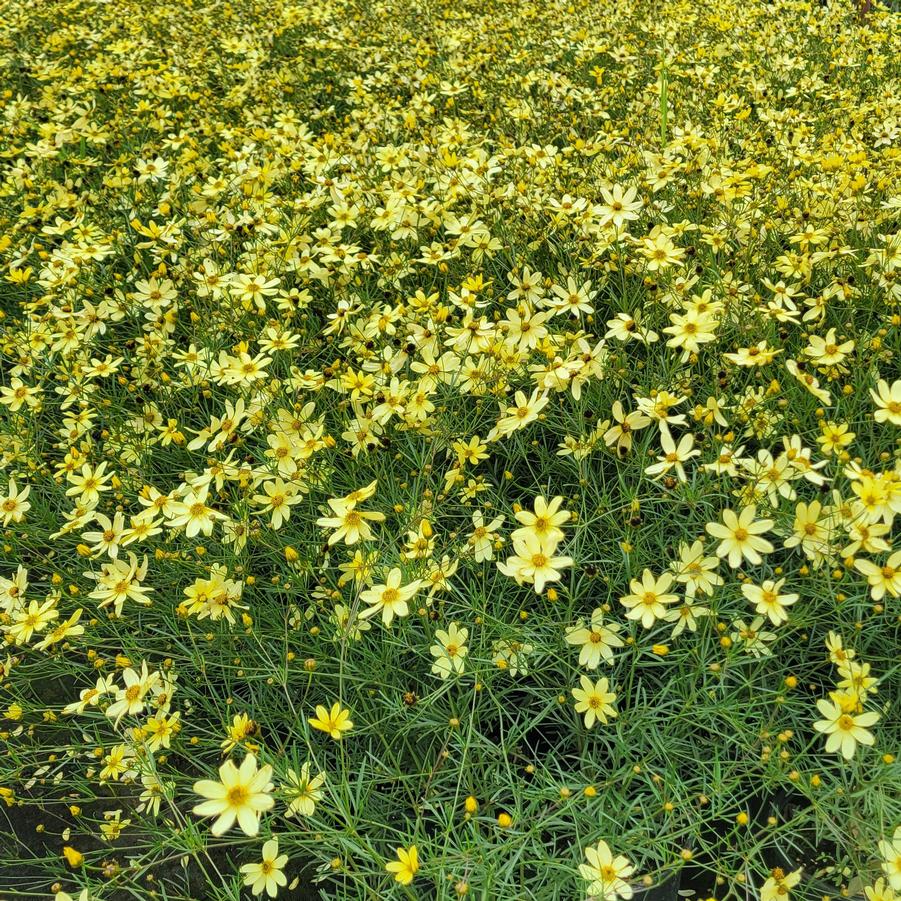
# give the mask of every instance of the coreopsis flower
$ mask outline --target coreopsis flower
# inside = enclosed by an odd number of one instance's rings
[[[375,585],[361,592],[360,599],[363,603],[369,605],[359,616],[364,619],[381,613],[383,623],[390,628],[395,617],[406,617],[409,613],[408,601],[414,597],[422,585],[422,580],[416,579],[405,585],[402,584],[403,574],[399,568],[395,567],[388,573],[385,583]]]
[[[830,662],[837,666],[842,666],[853,660],[857,653],[851,648],[845,648],[842,636],[836,632],[830,631],[827,636],[825,644],[827,649]]]
[[[800,883],[802,873],[801,869],[786,874],[782,869],[776,867],[762,886],[760,892],[760,901],[787,901],[790,891]]]
[[[334,530],[327,540],[330,546],[342,540],[348,545],[353,545],[360,541],[368,541],[374,536],[368,522],[381,522],[385,520],[385,515],[377,511],[363,511],[356,508],[357,501],[344,498],[337,498],[326,501],[334,515],[321,517],[316,520],[316,524],[325,528]]]
[[[516,431],[524,428],[538,419],[539,415],[549,401],[546,393],[540,393],[539,389],[535,389],[528,399],[523,391],[516,391],[514,397],[514,405],[501,408],[501,416],[496,424],[487,434],[486,441],[492,442],[512,434]]]
[[[873,885],[864,887],[864,893],[867,901],[895,901],[896,897],[894,888],[890,884],[886,884],[884,878],[880,878],[875,881]]]
[[[152,600],[146,596],[155,590],[151,587],[143,585],[142,581],[146,576],[148,564],[145,556],[139,565],[135,554],[130,553],[128,562],[118,558],[110,563],[102,565],[100,574],[86,573],[86,577],[97,582],[97,588],[88,594],[90,598],[98,600],[100,608],[112,606],[117,616],[121,616],[125,601],[131,600],[140,605],[149,605]]]
[[[566,556],[555,555],[556,542],[546,542],[530,532],[524,537],[513,542],[514,555],[507,558],[506,562],[498,562],[497,567],[504,575],[514,578],[518,584],[532,584],[536,593],[541,594],[549,582],[555,582],[562,578],[562,569],[573,565],[573,558]]]
[[[637,190],[634,186],[630,186],[624,190],[623,186],[614,183],[611,188],[601,187],[603,202],[595,207],[595,211],[603,225],[612,225],[618,231],[622,230],[627,222],[637,220],[640,211],[644,205],[642,200],[638,197]]]
[[[770,363],[779,354],[784,351],[780,348],[770,348],[765,340],[752,347],[744,348],[738,348],[734,353],[725,353],[724,358],[738,366],[745,367],[761,367]]]
[[[122,672],[124,687],[117,690],[114,702],[107,708],[106,715],[117,723],[125,715],[135,715],[141,713],[144,708],[144,698],[152,689],[155,683],[159,681],[160,675],[158,671],[149,672],[146,660],[143,660],[140,673],[129,667]]]
[[[291,511],[291,506],[298,504],[302,499],[296,483],[286,484],[280,476],[272,481],[268,481],[263,484],[263,493],[252,496],[252,502],[262,508],[262,512],[271,514],[270,524],[273,530],[277,530],[290,519]]]
[[[682,436],[677,445],[668,430],[661,432],[661,445],[663,454],[657,458],[657,462],[645,468],[645,473],[656,479],[671,470],[675,471],[680,482],[685,482],[687,478],[683,464],[690,459],[700,455],[700,451],[694,448],[694,439],[691,433]]]
[[[809,504],[802,502],[797,504],[791,533],[784,543],[787,548],[799,546],[809,559],[818,562],[830,552],[832,544],[833,526],[830,515],[825,514],[821,503],[816,500]]]
[[[765,620],[764,616],[757,616],[748,625],[741,619],[737,619],[732,623],[734,631],[730,633],[730,639],[735,646],[754,657],[758,658],[771,656],[771,650],[766,646],[778,638],[774,633],[763,631]]]
[[[350,717],[350,711],[342,706],[339,701],[335,701],[330,708],[320,705],[316,706],[315,717],[310,718],[309,722],[312,727],[329,735],[333,740],[340,741],[346,732],[353,730],[354,724]]]
[[[456,623],[451,623],[447,630],[436,630],[435,634],[436,642],[430,648],[430,653],[436,659],[431,668],[431,672],[443,679],[447,679],[450,675],[463,673],[464,661],[468,651],[466,644],[469,634],[467,629],[458,627]]]
[[[687,362],[693,354],[698,354],[701,350],[701,345],[717,341],[717,333],[718,321],[716,317],[708,313],[699,313],[694,310],[689,310],[683,313],[672,313],[670,317],[671,325],[664,328],[663,333],[673,336],[666,341],[666,347],[673,347],[682,351],[682,361]]]
[[[822,434],[816,439],[823,454],[827,456],[837,455],[853,443],[857,433],[852,432],[848,423],[842,423],[826,420],[821,420],[820,427]]]
[[[7,406],[10,411],[14,413],[19,411],[24,406],[28,409],[37,409],[40,405],[42,390],[39,386],[30,386],[26,384],[18,377],[12,377],[9,387],[0,386],[0,404]]]
[[[393,873],[396,881],[405,886],[411,884],[419,869],[420,865],[418,851],[415,844],[406,849],[399,846],[396,850],[397,860],[388,862],[385,868],[387,872]]]
[[[325,783],[325,776],[322,772],[312,777],[310,776],[311,765],[308,760],[302,766],[299,774],[292,769],[288,768],[283,789],[288,802],[288,806],[285,815],[290,816],[297,815],[305,817],[313,816],[316,804],[325,796],[321,788]]]
[[[247,754],[239,768],[229,759],[219,769],[219,781],[201,780],[195,783],[194,792],[208,799],[192,808],[195,814],[202,817],[216,817],[211,829],[213,836],[219,836],[230,830],[236,821],[245,834],[252,837],[258,834],[260,815],[274,806],[272,794],[273,785],[271,781],[272,769],[270,765],[264,765],[258,769],[256,757],[252,754]]]
[[[497,531],[504,521],[503,515],[495,517],[486,525],[481,510],[477,510],[473,514],[472,520],[473,524],[473,530],[467,541],[473,552],[473,559],[478,563],[493,560],[493,549]]]
[[[257,730],[257,724],[246,714],[242,713],[233,715],[232,721],[227,730],[227,737],[219,744],[223,754],[229,754],[239,745],[243,743],[247,738],[255,734]],[[254,750],[254,749],[248,746],[248,750]]]
[[[534,511],[524,510],[517,510],[514,515],[521,526],[512,533],[512,538],[514,542],[521,540],[533,535],[548,545],[556,545],[565,538],[562,526],[571,520],[571,512],[561,508],[564,499],[559,496],[555,497],[548,501],[542,496],[537,496],[534,501],[533,507]]]
[[[0,518],[4,527],[12,523],[22,523],[26,513],[32,508],[28,499],[31,489],[31,485],[25,485],[21,490],[17,489],[16,481],[9,479],[5,496],[0,496]]]
[[[67,496],[78,498],[80,503],[87,505],[95,504],[99,501],[100,493],[110,490],[109,481],[112,477],[113,473],[106,473],[106,461],[102,461],[96,468],[87,463],[83,464],[79,473],[71,472],[68,477],[71,486],[65,492]]]
[[[183,499],[172,504],[171,515],[167,522],[168,527],[174,529],[184,528],[184,533],[187,538],[192,538],[200,534],[210,537],[216,521],[227,519],[224,514],[206,505],[207,490],[203,489],[198,491],[190,490]]]
[[[620,401],[616,400],[612,407],[612,413],[615,423],[603,434],[603,440],[608,447],[616,446],[617,452],[623,455],[631,451],[634,433],[649,426],[653,420],[642,412],[637,410],[626,414]]]
[[[576,701],[575,708],[576,712],[584,714],[584,721],[586,729],[591,729],[597,721],[606,724],[609,717],[615,717],[619,714],[614,706],[616,694],[609,690],[609,683],[607,678],[603,677],[595,682],[583,675],[580,679],[580,687],[572,689],[572,694]]]
[[[669,592],[674,580],[672,573],[667,572],[658,577],[654,576],[651,570],[646,568],[643,572],[640,580],[634,578],[630,583],[631,593],[620,598],[620,603],[628,609],[627,619],[640,621],[645,630],[652,628],[656,621],[665,617],[667,610],[666,605],[675,603],[679,600],[678,596]]]
[[[761,554],[773,552],[773,544],[760,536],[772,528],[774,522],[768,519],[756,520],[756,506],[752,505],[742,509],[740,515],[729,509],[723,510],[721,514],[722,523],[707,523],[706,530],[712,536],[720,540],[716,552],[718,557],[726,557],[730,566],[736,568],[745,560],[753,564],[760,564],[762,560]]]
[[[797,361],[790,359],[786,359],[784,364],[786,369],[805,389],[822,403],[827,406],[832,405],[832,397],[829,391],[821,387],[819,381],[816,376],[809,372],[801,370]]]
[[[880,718],[877,712],[856,713],[848,709],[846,705],[836,702],[834,693],[831,699],[820,699],[816,706],[824,718],[813,723],[814,729],[828,736],[826,746],[827,752],[839,751],[846,760],[850,760],[854,755],[858,744],[869,746],[875,744],[875,736],[866,728],[875,724]]]
[[[126,531],[125,527],[124,516],[121,512],[117,512],[112,520],[103,514],[96,511],[92,514],[100,527],[100,531],[83,532],[81,538],[91,545],[91,551],[95,554],[107,554],[112,560],[118,556],[120,546],[124,543]]]
[[[815,366],[827,367],[841,364],[848,355],[854,350],[855,343],[852,339],[838,343],[835,328],[830,328],[825,337],[814,334],[810,335],[804,353]]]
[[[601,901],[612,901],[616,898],[629,899],[633,896],[633,889],[626,880],[633,874],[634,868],[627,858],[621,855],[614,856],[608,844],[602,840],[595,846],[586,847],[584,852],[588,863],[579,865],[580,876],[588,883],[587,890],[589,895]]]
[[[901,891],[901,826],[897,826],[891,839],[884,839],[879,842],[878,849],[882,859],[882,868],[885,873],[891,887],[897,891]]]
[[[494,642],[493,649],[495,665],[500,669],[507,671],[511,676],[528,675],[528,656],[534,649],[531,644],[518,641],[501,639]]]
[[[272,838],[265,842],[262,849],[262,858],[260,862],[242,865],[240,871],[244,876],[244,885],[250,887],[252,895],[260,895],[265,891],[268,897],[275,898],[278,892],[279,888],[287,884],[287,878],[283,872],[284,868],[288,861],[288,855],[278,853],[279,847],[277,838]]]
[[[697,631],[699,619],[713,615],[711,609],[701,604],[696,603],[692,597],[687,597],[679,607],[668,609],[662,620],[675,623],[670,636],[675,638],[682,634],[686,628],[693,633]]]
[[[651,233],[640,239],[638,248],[645,260],[646,269],[650,272],[656,272],[677,265],[681,265],[686,251],[674,244],[670,236],[664,232],[661,226],[657,225],[652,229]]]
[[[837,682],[837,687],[850,694],[856,695],[862,702],[870,694],[876,694],[878,690],[876,686],[878,680],[870,675],[870,663],[847,660],[840,663],[837,667],[840,678]]]
[[[897,426],[901,426],[901,380],[896,380],[890,385],[882,378],[877,384],[876,390],[871,389],[870,393],[876,405],[876,410],[873,417],[878,424],[888,422]]]
[[[41,634],[48,625],[59,617],[59,613],[57,609],[58,597],[52,596],[41,603],[36,600],[31,600],[27,605],[11,613],[12,622],[4,629],[14,643],[23,646],[27,645],[35,633]]]
[[[782,593],[781,589],[785,582],[784,578],[776,581],[764,580],[762,584],[758,585],[748,582],[742,583],[741,590],[744,595],[755,607],[755,612],[768,617],[771,623],[776,626],[788,621],[788,614],[787,607],[797,602],[799,595],[794,593]]]
[[[685,586],[685,593],[687,598],[694,598],[697,593],[712,595],[715,588],[723,584],[723,579],[716,571],[719,564],[719,557],[706,555],[703,542],[698,539],[690,545],[684,542],[679,545],[679,560],[674,562],[669,566],[677,582]]]
[[[592,613],[588,626],[583,625],[581,620],[574,626],[566,630],[565,641],[580,648],[579,664],[590,670],[596,669],[602,660],[608,663],[613,663],[613,649],[623,647],[624,643],[617,633],[621,630],[620,624],[615,622],[604,623],[605,610],[597,607]]]
[[[876,601],[883,599],[887,594],[892,597],[898,597],[901,593],[901,551],[895,551],[881,566],[864,558],[856,559],[854,565],[857,570],[866,576],[872,598]]]

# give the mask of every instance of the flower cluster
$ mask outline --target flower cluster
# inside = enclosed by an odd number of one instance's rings
[[[18,897],[288,897],[298,889],[340,899],[435,897],[627,900],[647,887],[717,899],[855,897],[891,901],[901,894],[900,550],[893,540],[901,492],[901,21],[888,0],[696,0],[503,3],[499,0],[243,0],[139,4],[132,0],[12,1],[0,21],[0,633],[0,888]]]

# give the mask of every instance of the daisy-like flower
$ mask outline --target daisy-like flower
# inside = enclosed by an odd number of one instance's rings
[[[149,672],[146,661],[143,661],[140,673],[129,667],[123,671],[124,688],[117,690],[115,702],[107,710],[105,714],[117,723],[125,715],[135,715],[141,713],[144,708],[144,698],[160,678],[159,671]]]
[[[885,873],[891,887],[897,891],[901,891],[901,825],[894,830],[893,836],[891,840],[884,839],[880,841],[878,847],[882,860],[882,868]]]
[[[532,584],[536,593],[541,594],[548,583],[560,580],[562,576],[561,569],[572,566],[574,561],[570,556],[555,556],[556,542],[551,544],[538,538],[534,533],[529,533],[524,538],[514,541],[514,554],[504,562],[498,562],[497,567],[503,574],[513,578],[520,584]]]
[[[888,422],[897,426],[901,426],[901,380],[895,380],[890,387],[885,380],[881,379],[877,384],[876,390],[871,389],[870,393],[876,405],[876,410],[873,417],[878,424]]]
[[[405,886],[411,884],[419,869],[420,865],[417,848],[414,844],[407,849],[400,847],[396,849],[397,860],[388,862],[385,868],[387,872],[393,873],[396,881]]]
[[[873,885],[864,887],[864,893],[867,901],[896,901],[895,891],[891,884],[886,885],[884,878],[880,878],[875,881]]]
[[[621,628],[620,624],[614,622],[604,623],[604,609],[596,608],[593,612],[588,626],[583,626],[581,619],[576,626],[566,629],[565,642],[580,647],[579,664],[590,670],[596,669],[602,660],[608,663],[613,663],[613,649],[623,647],[623,640],[616,634]]]
[[[271,794],[273,787],[271,780],[272,768],[267,764],[258,769],[256,758],[253,754],[248,754],[239,768],[229,759],[219,769],[219,781],[201,780],[195,783],[194,792],[208,799],[192,809],[195,814],[204,817],[217,817],[210,830],[214,836],[220,836],[229,830],[236,821],[245,834],[252,837],[258,834],[260,815],[274,806],[274,800]]]
[[[548,502],[542,495],[535,498],[533,507],[534,511],[520,510],[514,514],[516,519],[523,526],[514,531],[511,537],[515,542],[533,535],[548,544],[557,544],[565,538],[562,526],[570,521],[571,515],[570,511],[561,509],[563,498],[559,496],[553,498]]]
[[[602,186],[601,193],[604,202],[596,206],[593,211],[600,216],[601,223],[605,225],[613,225],[617,231],[621,231],[627,222],[636,220],[644,202],[637,196],[637,190],[634,186],[630,186],[624,190],[620,184],[615,184],[609,189]]]
[[[652,421],[650,417],[637,410],[626,414],[621,402],[617,400],[612,407],[612,415],[616,423],[604,432],[603,439],[608,447],[616,446],[617,452],[621,455],[626,455],[632,446],[633,436],[636,431],[646,428]]]
[[[345,498],[327,500],[327,502],[334,515],[321,517],[316,520],[316,524],[324,528],[334,530],[328,540],[328,545],[333,545],[342,540],[348,545],[353,545],[360,541],[368,541],[374,536],[368,522],[382,522],[386,518],[383,513],[375,511],[364,511],[356,509],[356,501]]]
[[[447,631],[439,629],[435,632],[436,643],[431,646],[430,651],[431,655],[436,658],[431,668],[431,672],[443,679],[447,679],[452,673],[461,674],[464,668],[464,660],[468,652],[466,645],[468,638],[468,630],[464,628],[459,628],[456,623],[451,623]]]
[[[331,708],[327,708],[323,705],[316,705],[315,717],[309,719],[309,723],[313,728],[325,732],[333,739],[337,741],[343,738],[344,733],[353,729],[354,724],[350,717],[350,711],[342,706],[340,702],[336,701],[332,704]]]
[[[764,616],[756,616],[749,625],[741,619],[737,619],[732,623],[734,630],[730,636],[732,642],[753,657],[758,658],[771,656],[771,650],[766,646],[777,638],[776,633],[761,631],[765,621]]]
[[[663,619],[667,622],[675,623],[670,636],[674,639],[683,633],[686,628],[693,633],[697,631],[699,618],[713,615],[711,609],[703,605],[695,603],[692,598],[686,597],[685,602],[678,607],[669,609]]]
[[[257,863],[252,863],[241,866],[240,871],[244,876],[244,885],[250,887],[252,895],[260,895],[265,891],[269,898],[273,898],[277,895],[279,888],[287,884],[287,876],[282,872],[289,859],[285,854],[279,855],[278,838],[272,838],[265,842],[262,849],[262,860]]]
[[[670,568],[673,572],[678,583],[685,585],[685,593],[687,598],[693,598],[697,593],[712,595],[715,588],[723,584],[723,579],[716,571],[719,564],[719,557],[705,555],[703,541],[697,539],[690,545],[681,542],[679,549],[679,560],[672,563]]]
[[[79,473],[71,472],[68,477],[70,485],[66,492],[67,496],[77,497],[82,505],[90,506],[95,504],[99,501],[100,493],[111,489],[107,482],[112,477],[112,473],[106,473],[106,461],[102,461],[96,468],[87,463],[83,464]]]
[[[473,524],[473,531],[468,539],[468,544],[473,548],[473,558],[477,563],[493,560],[493,547],[497,531],[504,521],[504,516],[497,516],[487,524],[484,523],[483,515],[481,510],[477,510],[473,514],[472,520]]]
[[[173,529],[184,528],[186,538],[192,538],[200,534],[209,537],[212,533],[215,521],[226,519],[225,515],[211,508],[206,505],[206,489],[198,493],[192,490],[185,497],[182,501],[175,502],[172,506],[172,516],[166,524]]]
[[[406,617],[409,613],[408,601],[415,596],[422,584],[422,580],[416,579],[406,585],[402,585],[403,574],[399,568],[395,567],[389,573],[384,584],[378,584],[360,593],[361,601],[370,606],[359,615],[364,619],[381,613],[384,625],[390,627],[395,617]]]
[[[634,579],[630,582],[631,593],[620,598],[620,603],[628,609],[627,619],[640,621],[644,629],[650,629],[658,619],[664,619],[667,611],[666,605],[675,603],[679,600],[678,596],[669,592],[675,578],[669,571],[656,578],[651,570],[646,568],[643,572],[640,580]]]
[[[632,898],[633,890],[626,880],[634,873],[634,868],[627,858],[621,855],[614,856],[608,844],[602,840],[595,846],[586,847],[584,852],[588,863],[579,865],[580,876],[589,883],[587,890],[589,895],[602,901],[612,901],[616,898],[628,899]]]
[[[294,485],[287,485],[280,476],[272,481],[268,481],[263,484],[263,494],[254,495],[252,501],[263,508],[263,512],[269,511],[271,515],[271,527],[275,530],[280,529],[282,525],[290,519],[291,507],[301,501],[302,497]]]
[[[786,874],[781,868],[776,868],[762,886],[760,892],[760,901],[787,901],[790,890],[797,886],[801,879],[802,869]]]
[[[772,624],[777,626],[788,621],[788,612],[786,608],[798,601],[799,595],[780,592],[786,579],[779,579],[778,581],[766,580],[759,586],[748,582],[742,584],[741,590],[744,595],[755,607],[755,612],[768,617]]]
[[[58,597],[51,597],[42,603],[35,600],[30,601],[28,605],[12,614],[13,623],[5,629],[14,642],[22,646],[27,645],[35,633],[41,633],[48,625],[59,617],[59,612],[56,608]]]
[[[619,714],[613,705],[616,699],[616,694],[609,690],[609,683],[607,678],[603,677],[593,683],[589,677],[582,675],[580,679],[580,688],[571,689],[576,702],[575,707],[576,712],[584,714],[584,721],[586,729],[591,729],[597,721],[606,724],[609,717],[615,717]]]
[[[752,564],[760,564],[762,560],[761,554],[773,552],[773,545],[767,540],[759,536],[773,528],[773,521],[769,519],[755,520],[756,506],[752,505],[744,508],[738,516],[730,508],[721,512],[722,523],[707,523],[706,530],[712,536],[720,540],[716,552],[719,557],[727,557],[730,567],[737,568],[745,560]]]
[[[877,712],[854,713],[852,709],[847,709],[850,705],[840,703],[835,700],[837,693],[833,693],[830,700],[820,699],[816,706],[824,718],[813,723],[814,729],[828,736],[825,750],[831,753],[838,750],[847,761],[853,757],[858,744],[869,746],[875,744],[875,736],[866,728],[875,724],[880,718]]]
[[[324,794],[322,788],[325,782],[325,774],[321,773],[313,777],[310,776],[311,762],[307,761],[301,767],[300,775],[290,768],[287,771],[284,791],[288,804],[285,815],[290,816],[297,815],[305,817],[310,817],[314,814],[316,803],[323,799]]]
[[[14,480],[10,478],[5,496],[0,497],[0,518],[4,527],[12,523],[20,523],[31,508],[31,504],[27,500],[31,490],[31,485],[26,485],[19,491]]]
[[[683,436],[677,445],[667,428],[661,434],[661,445],[663,454],[657,458],[657,462],[645,468],[646,474],[656,478],[674,469],[680,482],[685,482],[687,478],[684,467],[684,463],[691,458],[699,456],[700,451],[694,448],[694,439],[692,434],[688,433]]]
[[[892,597],[898,597],[901,593],[901,551],[895,551],[881,566],[869,560],[863,559],[857,559],[854,564],[855,568],[867,578],[872,599],[878,601],[884,598],[886,594]]]

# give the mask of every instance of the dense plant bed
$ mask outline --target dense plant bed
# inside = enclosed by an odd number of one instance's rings
[[[892,899],[901,889],[901,559],[892,528],[901,508],[901,21],[881,7],[800,2],[592,2],[231,0],[227,3],[64,0],[54,4],[6,3],[0,25],[0,568],[0,898],[234,900],[245,897],[556,899]]]

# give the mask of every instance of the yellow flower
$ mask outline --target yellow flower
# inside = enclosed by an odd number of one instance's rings
[[[606,724],[609,717],[616,717],[618,713],[613,705],[616,699],[616,693],[608,691],[609,683],[607,678],[603,677],[594,683],[586,676],[582,675],[580,679],[580,688],[572,688],[572,694],[576,701],[575,708],[577,713],[584,713],[584,723],[586,728],[591,729],[597,721]]]
[[[84,855],[69,845],[63,847],[62,852],[69,866],[74,869],[80,867],[82,864],[84,859]]]
[[[630,900],[634,892],[626,880],[634,873],[634,868],[627,858],[621,855],[614,857],[608,844],[602,840],[595,846],[586,847],[584,852],[588,863],[579,865],[579,871],[583,879],[590,884],[587,888],[588,894],[604,901],[612,901],[617,897]]]
[[[817,707],[825,719],[814,722],[814,728],[828,736],[826,746],[827,752],[839,751],[846,760],[850,760],[854,755],[858,743],[869,746],[875,744],[875,737],[865,728],[875,724],[880,718],[877,712],[854,713],[846,709],[844,705],[832,700],[821,699],[817,703]]]
[[[311,778],[310,773],[310,761],[303,763],[299,776],[291,767],[287,771],[287,779],[284,789],[289,802],[286,812],[286,816],[297,815],[308,817],[313,815],[316,803],[322,799],[323,795],[321,788],[325,782],[325,775],[321,773]]]
[[[219,781],[201,780],[195,783],[194,792],[208,799],[192,809],[195,814],[203,817],[212,816],[217,818],[210,829],[214,836],[222,835],[232,827],[236,821],[246,835],[254,836],[258,833],[260,814],[274,807],[274,800],[271,794],[273,786],[271,781],[272,769],[268,764],[257,769],[257,762],[254,754],[247,754],[239,769],[230,759],[219,768]]]
[[[353,729],[354,724],[350,719],[350,713],[348,709],[342,708],[341,703],[336,701],[329,710],[324,705],[316,705],[316,716],[308,720],[310,725],[319,730],[326,732],[333,740],[340,740],[344,733]]]
[[[244,885],[249,886],[253,895],[258,895],[265,891],[270,898],[276,897],[279,887],[287,885],[287,878],[282,871],[288,860],[288,855],[278,855],[278,838],[272,838],[264,843],[262,850],[262,860],[258,863],[245,864],[239,869],[244,876]]]
[[[360,593],[360,600],[370,606],[359,615],[364,619],[373,616],[381,612],[383,623],[390,627],[395,617],[406,617],[409,613],[408,601],[417,593],[422,583],[419,579],[412,581],[406,585],[402,585],[402,573],[400,569],[395,567],[389,573],[384,584],[379,584]]]
[[[762,560],[761,554],[773,552],[773,544],[760,536],[773,527],[773,521],[768,519],[755,521],[756,507],[752,505],[744,508],[737,516],[730,508],[721,512],[722,523],[707,523],[706,531],[712,536],[721,540],[716,551],[718,557],[727,557],[730,567],[737,568],[745,560],[753,564],[760,564]]]
[[[761,888],[760,895],[760,901],[785,901],[788,897],[789,891],[800,882],[802,872],[800,869],[787,874],[777,867]]]
[[[641,580],[631,580],[630,585],[631,593],[620,598],[620,603],[628,609],[627,619],[640,621],[644,629],[650,629],[658,619],[665,618],[667,611],[665,605],[677,602],[678,596],[668,592],[675,578],[669,571],[658,578],[648,569],[644,569]]]
[[[386,870],[390,873],[394,873],[395,880],[402,885],[409,885],[413,880],[419,869],[418,851],[414,844],[407,849],[400,847],[396,849],[397,859],[386,864]]]

